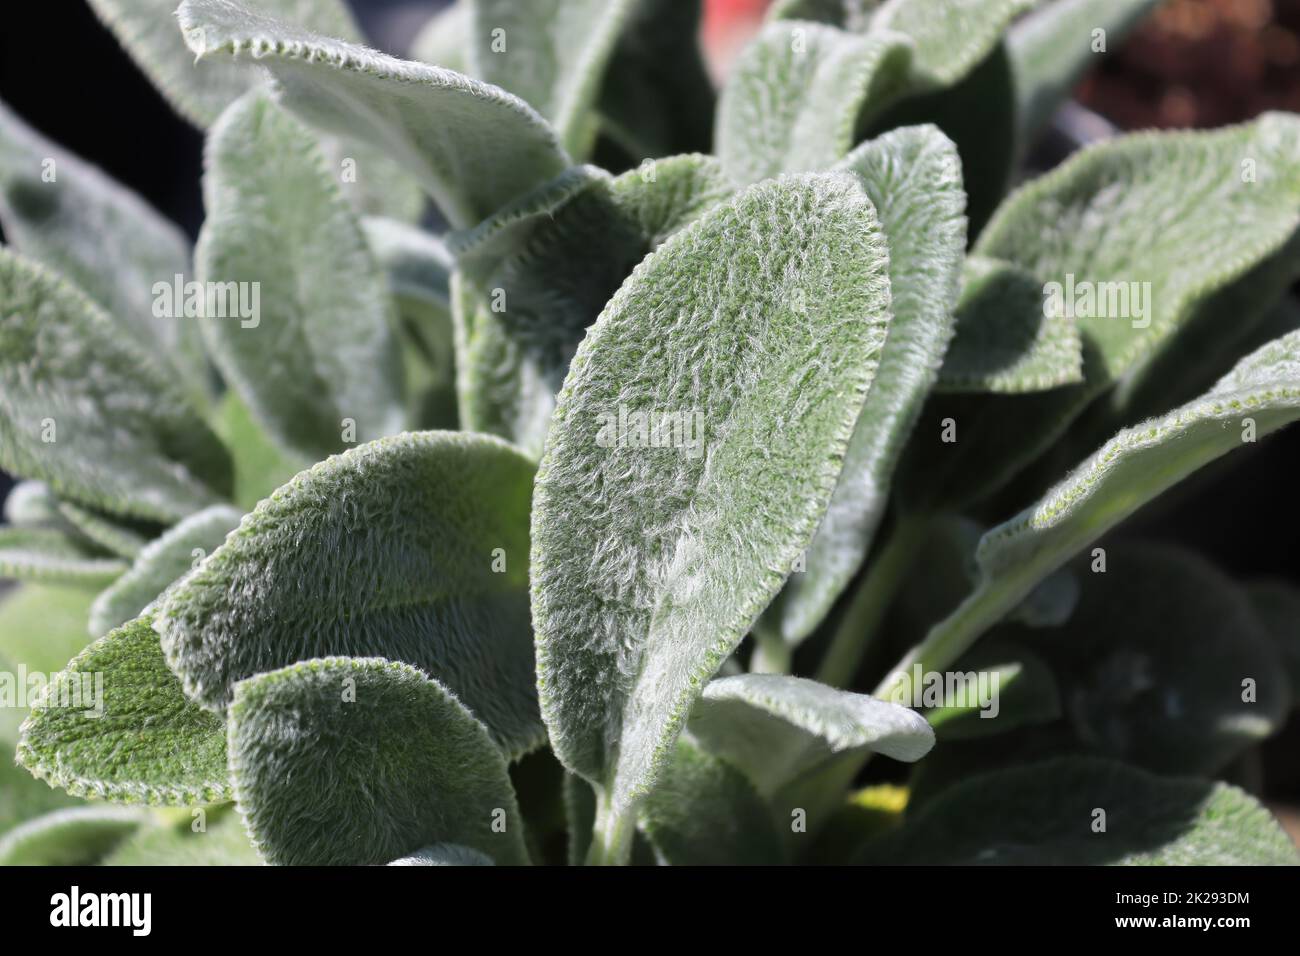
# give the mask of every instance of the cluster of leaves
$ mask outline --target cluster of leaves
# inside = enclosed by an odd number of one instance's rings
[[[175,107],[207,130],[204,225],[195,247],[137,197],[0,109],[0,466],[18,477],[0,533],[0,574],[24,580],[0,603],[0,656],[12,672],[56,672],[29,711],[8,707],[0,730],[22,767],[0,764],[1,862],[443,864],[571,862],[1293,862],[1294,850],[1265,808],[1220,777],[1285,718],[1300,682],[1300,594],[1280,583],[1242,587],[1194,555],[1143,542],[1088,549],[1127,516],[1230,450],[1300,418],[1300,324],[1285,291],[1300,272],[1300,117],[1275,113],[1223,131],[1133,135],[1093,146],[1004,196],[1037,134],[1089,62],[1150,9],[1141,0],[920,0],[778,0],[716,101],[695,45],[698,5],[682,0],[460,0],[427,27],[408,62],[368,50],[337,0],[89,0]],[[1142,320],[1042,307],[1045,288],[1075,281],[1149,283]],[[994,720],[969,703],[911,708],[914,675],[958,670],[996,676],[1004,690]],[[260,315],[182,317],[156,305],[177,277],[260,292]],[[699,446],[607,438],[629,411],[700,423]],[[905,786],[852,787],[872,753],[919,765]]]

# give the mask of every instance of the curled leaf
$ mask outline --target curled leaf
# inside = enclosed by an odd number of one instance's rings
[[[1079,330],[1072,316],[1046,310],[1042,283],[1025,269],[997,260],[974,256],[966,260],[963,289],[957,305],[957,333],[940,372],[939,387],[945,391],[979,391],[1009,393],[1040,391],[1083,381],[1083,354]]]
[[[921,759],[934,745],[934,734],[923,716],[904,706],[837,689],[803,678],[779,675],[751,674],[715,679],[708,684],[691,714],[689,731],[709,749],[742,769],[763,794],[770,795],[782,786],[806,774],[835,755],[872,751],[907,763]]]
[[[242,63],[267,67],[277,81],[280,101],[312,124],[337,134],[359,137],[382,148],[422,184],[455,227],[470,227],[561,171],[569,162],[552,129],[531,107],[506,91],[451,71],[391,57],[354,44],[328,38],[253,11],[231,0],[184,0],[177,14],[189,48],[198,58],[249,56]]]

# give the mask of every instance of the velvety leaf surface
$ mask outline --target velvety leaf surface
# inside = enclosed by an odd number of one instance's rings
[[[262,73],[237,64],[220,61],[196,61],[176,21],[176,0],[90,0],[91,5],[148,77],[179,113],[201,128],[212,125],[228,105],[252,89],[265,85]],[[424,201],[417,184],[377,147],[351,137],[346,129],[339,138],[324,136],[320,142],[334,163],[350,162],[351,177],[340,177],[342,190],[360,211],[412,220],[419,217]],[[362,39],[345,0],[245,0],[249,8],[331,37],[358,43]]]
[[[888,242],[892,321],[880,363],[847,451],[841,477],[816,537],[805,553],[805,570],[793,574],[759,626],[776,632],[787,645],[799,643],[817,626],[863,563],[888,500],[894,468],[936,374],[953,331],[953,317],[966,241],[961,166],[953,144],[933,126],[895,130],[856,148],[839,166],[855,174],[875,207]]]
[[[1082,333],[1095,343],[1100,357],[1099,381],[1111,381],[1176,330],[1195,302],[1244,273],[1249,267],[1279,249],[1300,222],[1300,116],[1271,112],[1247,124],[1206,132],[1139,133],[1099,144],[1083,151],[1054,171],[1027,184],[1006,201],[980,238],[975,252],[1011,261],[1044,282],[1058,282],[1063,287],[1058,305],[1075,312]],[[1082,281],[1151,282],[1141,316],[1130,297],[1129,315],[1089,314]],[[1223,255],[1221,241],[1224,230],[1240,222],[1252,223],[1230,256]],[[1101,290],[1107,306],[1095,302],[1092,311],[1110,311],[1109,290]],[[1065,301],[1071,274],[1076,294],[1073,303]]]
[[[1159,772],[1216,776],[1240,753],[1281,729],[1290,708],[1291,692],[1282,655],[1243,590],[1199,556],[1169,546],[1122,541],[1108,547],[1107,573],[1086,575],[1079,604],[1068,624],[1037,634],[1037,645],[1059,673],[1068,701],[1067,716],[1078,738],[1101,753]]]
[[[842,159],[853,145],[853,136],[867,103],[879,110],[905,85],[911,49],[906,37],[888,30],[860,36],[817,23],[781,20],[767,24],[739,55],[720,97],[715,132],[715,147],[726,171],[738,184],[749,184],[787,172],[827,169]]]
[[[223,720],[186,699],[177,678],[168,670],[148,614],[104,636],[72,660],[66,670],[55,676],[23,725],[17,759],[36,776],[77,796],[131,803],[182,805],[217,802],[231,799],[226,770],[226,745]]]
[[[230,710],[230,760],[238,807],[259,850],[272,864],[350,865],[382,864],[435,842],[452,842],[482,852],[500,864],[527,864],[520,816],[503,757],[484,728],[449,691],[411,666],[375,659],[326,658],[262,674],[238,683]],[[494,829],[494,819],[504,819],[505,832]]]
[[[948,87],[962,79],[990,55],[1011,19],[1032,5],[1032,0],[890,0],[879,5],[853,0],[842,3],[816,0],[779,5],[755,40],[739,56],[720,101],[716,133],[717,150],[731,176],[745,184],[786,171],[826,168],[843,156],[853,144],[854,133],[901,98]],[[802,15],[821,23],[790,19]],[[907,124],[923,121],[915,116]]]
[[[1004,41],[997,44],[964,76],[951,86],[908,96],[875,115],[868,113],[864,118],[866,125],[860,124],[858,139],[875,136],[885,131],[902,126],[929,124],[937,125],[956,145],[961,158],[967,200],[968,234],[973,239],[978,236],[1010,185],[1017,157],[1015,151],[1014,80]]]
[[[15,578],[53,583],[107,584],[127,569],[127,563],[118,557],[107,557],[88,550],[61,532],[48,529],[0,527],[0,578]]]
[[[715,679],[707,684],[690,717],[689,731],[710,751],[738,767],[765,796],[839,753],[873,751],[907,763],[921,759],[934,744],[934,734],[922,715],[906,707],[830,687],[805,678],[764,674],[749,674]]]
[[[404,166],[378,145],[350,136],[345,130],[337,135],[318,133],[317,137],[326,160],[326,165],[343,196],[358,215],[383,217],[409,223],[419,222],[427,205],[425,194],[417,180],[405,170]]]
[[[603,789],[621,814],[649,787],[704,680],[716,671],[784,580],[825,510],[888,327],[886,249],[871,204],[849,175],[794,177],[753,187],[673,237],[643,262],[615,295],[578,350],[558,402],[533,498],[533,613],[543,711],[557,757]],[[656,416],[658,448],[615,433],[621,410]],[[664,426],[665,414],[677,415],[676,440]]]
[[[617,147],[631,165],[647,158],[709,150],[712,138],[714,91],[699,45],[701,0],[634,0],[621,19],[622,27],[598,85],[595,106],[600,134]],[[418,33],[411,47],[411,58],[485,80],[470,60],[472,3],[454,3],[436,13]],[[589,121],[574,128],[588,137],[597,126]],[[574,145],[584,155],[589,146],[580,135]],[[559,63],[559,70],[573,74],[572,66]],[[490,48],[488,41],[481,41],[479,45]]]
[[[88,163],[44,138],[0,102],[0,220],[7,242],[22,253],[64,275],[100,304],[141,350],[183,373],[182,384],[198,394],[205,394],[207,371],[196,327],[181,317],[155,315],[155,283],[173,284],[175,275],[189,273],[189,244],[182,232],[136,195]]]
[[[455,227],[471,226],[561,171],[569,162],[552,129],[526,103],[496,87],[447,70],[383,55],[354,44],[329,39],[254,12],[230,0],[185,0],[177,13],[191,51],[200,58],[248,55],[247,62],[267,67],[276,79],[280,101],[310,122],[331,132],[358,137],[384,150],[421,183]]]
[[[1120,432],[1033,507],[984,536],[977,557],[985,575],[1037,565],[1096,538],[1102,532],[1200,466],[1241,445],[1243,419],[1253,419],[1260,437],[1300,417],[1300,335],[1298,331],[1268,344],[1243,359],[1204,396],[1161,418]]]
[[[869,846],[860,862],[905,862],[909,864],[1229,865],[1296,864],[1298,854],[1287,836],[1264,807],[1237,787],[1188,778],[1162,778],[1119,763],[1085,758],[1064,759],[980,775],[949,788],[908,817],[902,829]],[[1105,832],[1094,832],[1095,810],[1105,810]]]
[[[490,866],[495,865],[492,859],[479,851],[467,847],[446,843],[441,843],[425,847],[409,855],[391,861],[388,866]]]
[[[316,465],[263,501],[200,567],[172,588],[159,604],[158,624],[168,661],[194,699],[213,709],[225,708],[236,680],[309,658],[348,654],[378,655],[413,664],[447,686],[487,726],[509,755],[518,755],[541,741],[528,614],[528,511],[534,465],[516,449],[496,439],[465,433],[412,433],[365,445]]]
[[[1236,359],[1285,334],[1300,329],[1300,305],[1287,291],[1300,275],[1300,227],[1281,250],[1254,267],[1240,279],[1201,301],[1175,337],[1167,341],[1160,350],[1133,367],[1102,402],[1090,408],[1084,417],[1072,427],[1067,439],[1077,456],[1121,428],[1166,412],[1207,390],[1234,366]],[[1233,322],[1223,322],[1223,315],[1232,315]]]
[[[661,159],[615,178],[591,167],[577,167],[469,233],[452,238],[461,272],[456,303],[460,417],[467,427],[501,435],[540,457],[554,402],[579,341],[635,265],[652,249],[726,198],[732,189],[715,160],[700,155]]]
[[[976,256],[966,259],[961,296],[957,305],[956,335],[943,363],[938,384],[942,390],[1012,393],[1041,391],[1083,381],[1083,353],[1079,329],[1073,317],[1065,314],[1045,314],[1043,284],[1025,269],[1003,261]]]
[[[462,426],[508,438],[539,457],[554,403],[577,344],[615,290],[647,250],[634,222],[615,204],[610,176],[592,167],[577,167],[544,188],[498,214],[469,234],[453,239],[460,270],[454,302],[457,342],[458,396]]]
[[[634,0],[533,0],[522,4],[512,0],[461,0],[469,6],[470,58],[473,76],[520,96],[551,122],[568,151],[575,156],[585,155],[594,139],[595,121],[590,111],[608,61]]]
[[[724,760],[709,753],[684,738],[678,738],[674,756],[641,809],[641,825],[662,865],[698,866],[709,865],[778,865],[784,862],[784,853],[768,807],[745,775]]]
[[[608,184],[611,175],[599,167],[585,164],[566,167],[563,171],[496,210],[492,214],[468,228],[450,230],[446,239],[448,250],[458,265],[479,279],[493,266],[527,243],[536,228],[575,199]]]
[[[91,636],[98,636],[135,618],[171,584],[197,565],[198,561],[221,545],[229,532],[239,524],[242,512],[227,506],[215,506],[187,517],[149,544],[136,559],[132,566],[97,597],[91,609],[89,625]]]
[[[731,196],[735,188],[725,174],[719,161],[715,157],[699,154],[684,154],[654,160],[614,178],[610,186],[615,204],[635,222],[650,251]]]
[[[46,482],[55,492],[114,513],[170,521],[214,502],[230,488],[230,461],[224,448],[170,378],[145,361],[125,342],[112,320],[72,285],[43,268],[0,247],[0,467],[13,474]]]
[[[1300,116],[1270,112],[1251,122],[1218,130],[1141,133],[1103,142],[1083,150],[1051,172],[1023,186],[1004,202],[976,243],[974,254],[1003,259],[1029,271],[1040,283],[1047,307],[1074,312],[1082,336],[1085,382],[1030,396],[939,396],[923,413],[921,427],[927,430],[907,458],[905,504],[915,508],[965,504],[1001,485],[1056,441],[1085,407],[1126,373],[1165,348],[1205,301],[1286,248],[1300,220]],[[1250,223],[1229,256],[1223,253],[1222,235],[1244,221]],[[939,441],[941,421],[953,417],[961,434],[954,445]]]
[[[967,74],[989,54],[1013,19],[1033,6],[1036,0],[887,0],[872,14],[869,26],[870,31],[892,30],[909,37],[914,45],[910,69],[912,87],[919,91],[949,86]]]
[[[401,366],[384,281],[359,223],[330,180],[314,140],[300,124],[262,96],[253,95],[232,105],[213,129],[208,147],[204,185],[207,215],[196,253],[199,274],[206,284],[240,283],[240,313],[200,319],[212,356],[260,422],[285,447],[314,461],[344,448],[346,423],[353,422],[353,440],[367,441],[400,431],[403,423]],[[245,301],[244,288],[259,290],[257,300]]]
[[[147,813],[138,809],[121,807],[73,807],[52,812],[24,823],[0,837],[0,866],[82,866],[96,863],[149,819]]]

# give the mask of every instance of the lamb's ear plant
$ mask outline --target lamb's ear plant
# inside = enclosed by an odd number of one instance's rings
[[[1300,591],[1281,581],[1240,583],[1188,550],[1109,534],[1192,473],[1300,417],[1300,316],[1286,289],[1300,274],[1300,117],[1276,112],[1226,130],[1136,134],[1094,144],[1050,171],[1024,167],[1028,148],[1093,59],[1097,29],[1112,50],[1151,7],[1149,0],[778,0],[715,99],[694,39],[700,5],[689,0],[458,0],[419,35],[408,61],[367,49],[342,2],[90,0],[169,103],[206,131],[203,225],[195,244],[136,196],[0,105],[0,464],[16,480],[0,531],[0,574],[19,580],[0,601],[0,738],[25,770],[0,761],[0,863],[447,864],[852,862],[1289,863],[1297,855],[1265,807],[1231,782],[1234,766],[1283,722],[1300,690]],[[862,767],[876,754],[895,784],[863,786]],[[18,673],[50,676],[29,700]],[[1271,520],[1244,501],[1241,522]]]

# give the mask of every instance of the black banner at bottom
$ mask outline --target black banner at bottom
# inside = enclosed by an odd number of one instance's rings
[[[1295,919],[1295,872],[1284,868],[1115,868],[679,869],[631,868],[622,870],[466,868],[378,867],[350,869],[233,868],[229,869],[57,868],[0,870],[0,905],[9,942],[73,933],[131,943],[148,939],[229,946],[265,940],[268,928],[290,933],[296,942],[341,943],[428,932],[432,942],[458,926],[495,945],[514,934],[590,933],[604,923],[646,945],[657,936],[707,938],[710,925],[721,933],[767,932],[778,920],[794,931],[807,927],[878,939],[882,925],[922,946],[927,933],[939,933],[936,945],[950,946],[954,935],[989,933],[993,939],[1018,930],[1055,933],[1058,938],[1196,934],[1215,939],[1253,930],[1287,931]]]

